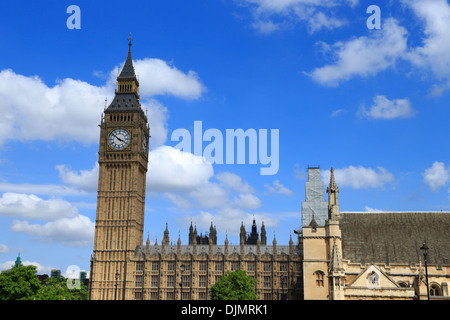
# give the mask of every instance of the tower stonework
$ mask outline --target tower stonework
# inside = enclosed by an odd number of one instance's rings
[[[147,117],[141,108],[139,96],[139,83],[135,74],[131,56],[131,36],[125,65],[118,76],[114,99],[105,110],[100,125],[100,136],[98,162],[99,168],[96,221],[93,255],[91,259],[91,275],[90,298],[94,300],[127,299],[127,287],[131,286],[130,270],[127,270],[128,263],[133,256],[137,246],[143,243],[144,212],[145,206],[146,175],[148,162],[148,151],[149,129]]]

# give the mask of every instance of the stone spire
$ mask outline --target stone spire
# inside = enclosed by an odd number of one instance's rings
[[[341,256],[338,244],[335,237],[334,239],[330,262],[328,269],[328,275],[330,283],[330,298],[333,300],[343,300],[344,298],[345,271],[343,265]]]
[[[169,245],[169,235],[168,224],[166,221],[166,228],[164,232],[163,241],[162,239],[162,244],[167,245]]]
[[[341,256],[340,251],[337,244],[336,239],[334,239],[332,252],[330,261],[329,270],[329,274],[339,273],[343,271],[344,270]]]
[[[266,246],[267,242],[266,230],[264,225],[264,221],[262,221],[261,232],[261,244]]]
[[[338,197],[339,189],[336,184],[335,182],[334,171],[333,167],[331,167],[330,174],[330,183],[328,187],[327,186],[328,200],[328,219],[331,220],[339,220],[339,212]]]
[[[246,233],[244,223],[245,222],[241,221],[240,234],[240,244],[243,245],[246,243]]]

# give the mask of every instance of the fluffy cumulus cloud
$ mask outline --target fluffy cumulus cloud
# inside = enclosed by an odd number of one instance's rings
[[[98,173],[99,169],[97,162],[91,170],[81,170],[77,173],[64,165],[57,165],[56,168],[58,171],[60,180],[67,185],[75,188],[81,190],[88,192],[97,192],[98,177]]]
[[[366,117],[370,119],[386,119],[405,118],[409,118],[415,116],[415,110],[411,106],[409,99],[398,99],[390,100],[384,96],[378,95],[373,98],[373,103],[368,110],[364,107],[360,108],[359,112],[361,116]]]
[[[422,45],[412,49],[409,58],[417,65],[433,71],[437,76],[446,78],[448,81],[450,78],[450,57],[448,53],[450,49],[450,39],[449,35],[450,25],[450,4],[445,0],[401,0],[405,5],[411,8],[419,20],[423,22],[424,28]]]
[[[85,82],[71,79],[60,80],[53,88],[48,86],[38,77],[26,77],[8,69],[0,71],[0,144],[10,139],[21,140],[73,140],[85,143],[89,143],[98,140],[98,125],[105,98],[112,92],[104,87],[96,87]],[[70,126],[65,125],[68,118],[72,121]]]
[[[383,18],[381,30],[371,31],[368,35],[337,42],[331,45],[322,43],[322,46],[334,60],[332,63],[315,69],[308,74],[311,78],[322,85],[337,86],[342,82],[358,76],[363,77],[373,76],[384,70],[395,67],[397,61],[407,62],[412,67],[411,71],[416,71],[423,74],[428,80],[432,75],[437,82],[432,89],[432,94],[437,95],[450,88],[450,57],[448,53],[450,49],[450,4],[445,0],[402,0],[403,5],[411,11],[411,19],[415,19],[423,32],[419,34],[419,40],[417,45],[412,41],[408,43],[409,32],[413,33],[417,30],[407,30],[393,17]],[[317,21],[322,28],[339,26],[340,21],[333,22],[333,19],[317,16],[313,21]],[[287,1],[287,6],[291,6],[294,1]]]
[[[85,246],[93,244],[95,225],[88,217],[82,215],[78,215],[71,218],[63,218],[43,224],[32,224],[28,221],[14,220],[10,229],[16,232],[24,233],[35,237],[40,241],[62,243],[69,246]]]
[[[344,42],[338,42],[330,46],[323,43],[324,48],[332,53],[335,58],[334,63],[313,70],[309,75],[314,80],[321,84],[325,85],[336,86],[341,82],[356,76],[372,76],[390,67],[394,66],[397,60],[405,55],[407,48],[407,33],[406,29],[399,25],[395,19],[391,18],[384,19],[382,30],[370,33],[369,36],[363,36]]]
[[[334,169],[334,173],[336,184],[340,187],[344,187],[348,186],[355,189],[370,188],[379,188],[383,187],[394,180],[394,176],[383,167],[378,167],[375,169],[370,168],[366,168],[362,166],[348,166],[350,167],[339,169]],[[329,183],[330,179],[330,170],[321,171],[321,178],[324,183]]]
[[[148,182],[147,186],[150,192],[169,191],[187,189],[207,184],[209,180],[213,175],[213,171],[212,164],[197,156],[191,153],[182,151],[169,146],[161,146],[149,152],[149,161],[147,178]]]
[[[446,167],[444,163],[436,161],[431,167],[426,169],[423,174],[424,181],[433,191],[437,191],[441,187],[445,187],[449,181],[450,183],[450,167]]]
[[[136,60],[134,63],[136,73],[139,75],[140,89],[140,93],[144,96],[151,96],[168,94],[185,99],[198,99],[206,89],[200,81],[197,73],[191,70],[185,73],[173,66],[162,60],[158,59],[145,58],[141,60]]]
[[[38,241],[58,242],[76,246],[92,244],[94,232],[94,223],[87,217],[79,214],[77,209],[70,203],[62,199],[50,199],[46,200],[34,195],[15,193],[4,193],[0,199],[0,216],[14,218],[12,225],[10,228],[13,231],[30,235],[35,236]],[[43,222],[43,224],[38,223],[30,224],[29,220],[37,220]]]
[[[53,199],[45,200],[34,195],[23,194],[19,193],[4,193],[0,199],[0,216],[44,220],[56,220],[62,217],[73,217],[78,215],[78,210],[67,201],[60,199]]]
[[[98,141],[98,126],[105,102],[105,97],[109,102],[113,98],[116,74],[119,67],[115,67],[110,73],[109,80],[102,86],[94,86],[84,81],[67,78],[58,81],[54,86],[50,86],[45,83],[37,76],[25,76],[8,69],[0,70],[0,145],[9,140],[49,140],[75,141],[85,143],[94,143]],[[149,110],[150,124],[152,128],[152,148],[161,145],[165,142],[167,134],[167,108],[151,97],[159,95],[171,95],[183,99],[198,99],[205,90],[194,70],[185,73],[161,60],[148,58],[135,61],[135,68],[140,78],[142,84],[140,88],[142,108]],[[66,126],[67,118],[71,120],[71,126]]]

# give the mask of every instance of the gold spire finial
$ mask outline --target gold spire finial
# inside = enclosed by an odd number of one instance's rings
[[[132,45],[131,40],[132,42],[131,32],[130,32],[128,40],[129,40],[129,46],[131,46]]]

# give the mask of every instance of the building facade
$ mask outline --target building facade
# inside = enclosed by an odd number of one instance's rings
[[[430,299],[450,299],[448,288],[450,280],[450,212],[343,212],[339,210],[338,197],[339,189],[335,182],[332,168],[328,190],[328,213],[326,219],[323,219],[323,211],[320,205],[307,206],[316,210],[306,210],[306,216],[302,214],[303,226],[299,239],[300,249],[302,253],[304,299],[325,300],[376,300],[411,300],[428,299],[426,283],[428,279]],[[306,186],[308,194],[308,188],[315,189],[319,183],[318,167],[307,169],[315,172],[308,175],[314,181]],[[429,248],[426,270],[424,263],[424,257],[421,247],[425,241]],[[316,213],[322,218],[319,223],[316,219]],[[317,201],[321,201],[320,196]]]
[[[240,225],[240,245],[229,245],[227,236],[222,245],[217,243],[217,232],[212,223],[208,234],[198,233],[191,223],[187,244],[182,244],[180,237],[175,245],[170,243],[167,223],[161,243],[143,242],[143,236],[146,178],[150,132],[147,116],[142,110],[139,99],[139,83],[131,60],[131,37],[124,67],[118,76],[114,99],[104,111],[100,125],[99,164],[99,175],[94,245],[91,261],[89,294],[92,300],[209,300],[211,286],[228,271],[243,270],[256,281],[255,292],[260,300],[309,299],[337,300],[356,299],[427,299],[427,279],[430,296],[436,299],[449,299],[448,284],[450,280],[450,212],[340,212],[338,200],[339,189],[335,182],[333,168],[327,189],[328,201],[324,197],[324,184],[320,179],[320,167],[308,167],[308,180],[305,185],[305,200],[301,205],[302,228],[294,231],[296,235],[287,245],[278,245],[275,236],[269,246],[263,222],[259,233],[255,219],[248,234],[242,221]],[[424,240],[430,246],[428,264],[425,270],[420,248]]]

